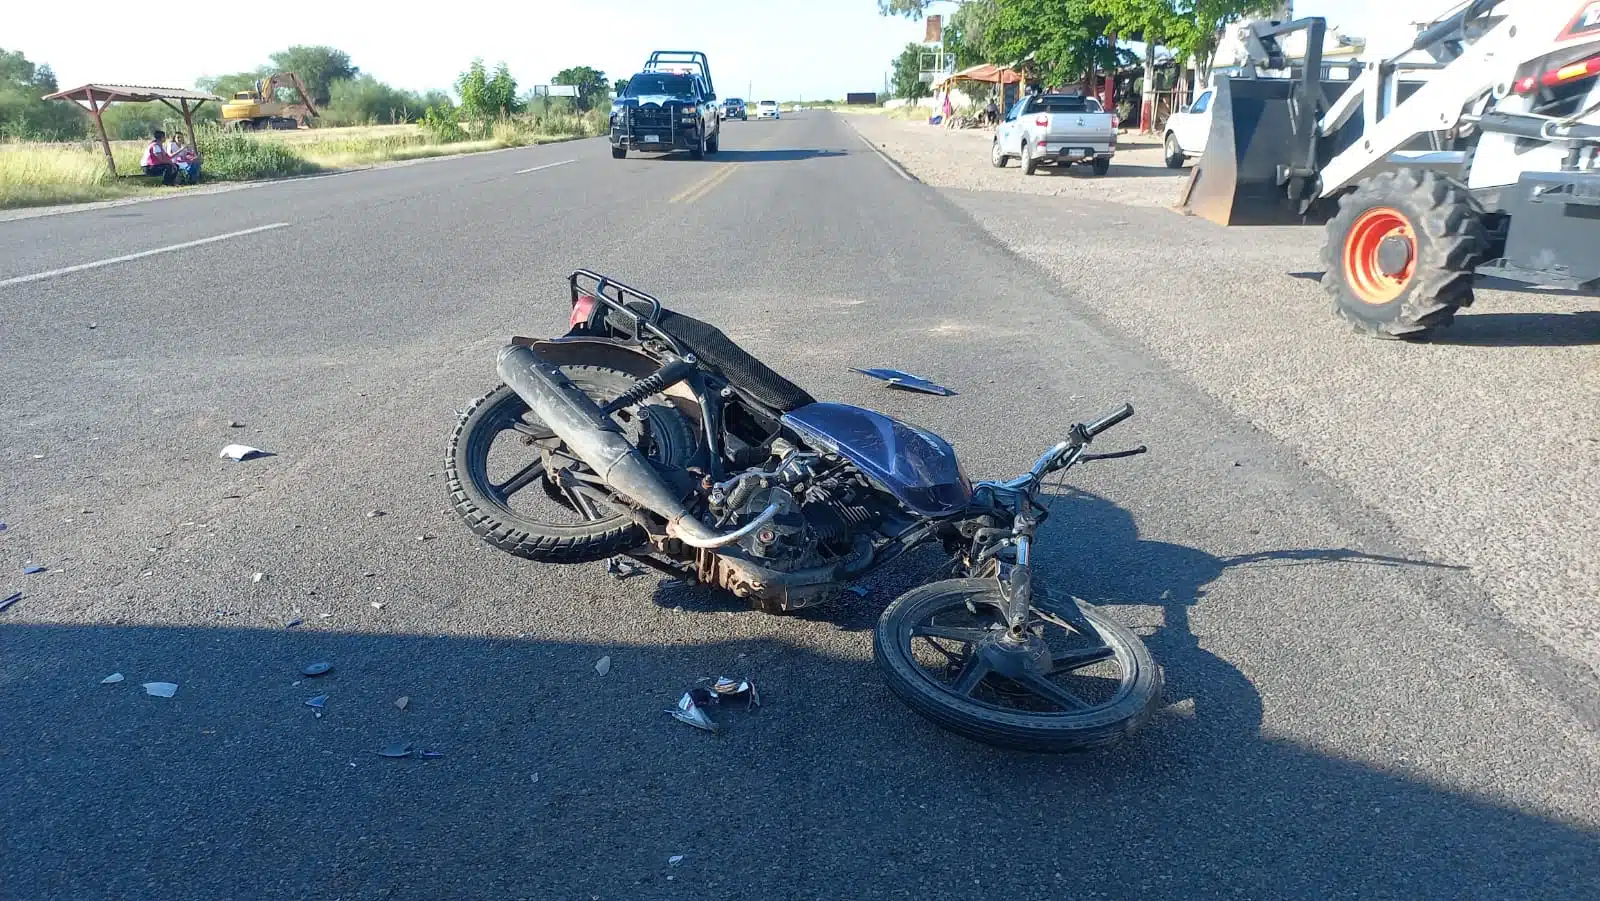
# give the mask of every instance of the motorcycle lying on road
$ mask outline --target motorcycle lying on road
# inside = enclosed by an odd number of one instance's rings
[[[938,725],[981,742],[1023,750],[1066,751],[1110,744],[1146,722],[1159,703],[1163,676],[1135,633],[1091,605],[1034,583],[1029,544],[1049,510],[1039,499],[1045,478],[1088,460],[1132,456],[1145,448],[1099,455],[1086,452],[1093,438],[1134,415],[1128,404],[1089,424],[1076,424],[1025,473],[1008,481],[969,481],[949,443],[933,433],[874,411],[815,399],[733,343],[715,327],[667,309],[645,292],[581,269],[570,277],[570,331],[554,340],[516,338],[497,355],[501,384],[467,409],[452,438],[446,474],[454,508],[476,535],[509,554],[546,563],[584,563],[624,555],[679,578],[719,587],[767,612],[782,613],[823,602],[916,546],[941,544],[958,576],[913,588],[886,607],[874,631],[874,655],[890,688],[903,702]]]

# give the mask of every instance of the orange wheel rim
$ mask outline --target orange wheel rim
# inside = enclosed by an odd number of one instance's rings
[[[1379,207],[1364,212],[1355,222],[1346,237],[1343,252],[1343,263],[1347,282],[1358,299],[1365,303],[1377,305],[1391,302],[1403,292],[1411,279],[1415,269],[1416,249],[1415,237],[1408,219],[1393,208]],[[1390,242],[1390,265],[1386,268],[1380,260],[1380,251],[1391,238],[1403,243]],[[1394,264],[1394,251],[1404,248],[1404,263],[1397,268]]]

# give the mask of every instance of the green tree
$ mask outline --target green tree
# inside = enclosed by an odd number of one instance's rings
[[[375,124],[395,124],[416,121],[430,104],[430,99],[388,85],[367,74],[354,79],[344,79],[333,82],[329,104],[323,111],[324,123],[334,126]]]
[[[331,96],[332,84],[337,81],[355,78],[359,74],[359,68],[351,64],[350,56],[344,52],[328,46],[312,46],[296,45],[273,54],[269,58],[276,71],[296,72],[304,82],[314,102],[319,105],[327,104]]]
[[[616,79],[613,85],[613,91],[615,96],[620,97],[626,92],[629,83],[629,79],[625,78]]]
[[[575,104],[578,110],[586,112],[606,97],[610,84],[607,80],[604,72],[587,66],[580,66],[565,69],[555,75],[551,84],[578,87],[578,93]]]
[[[1193,61],[1202,85],[1208,78],[1220,37],[1227,26],[1248,16],[1267,14],[1277,5],[1269,0],[1176,0],[1176,15],[1172,32],[1165,44],[1178,59]]]
[[[494,119],[520,111],[522,104],[516,93],[517,84],[505,63],[499,63],[492,76],[488,72],[482,59],[473,59],[467,71],[461,74],[455,86],[461,99],[460,116],[467,121],[479,123],[485,128]]]
[[[924,83],[920,77],[922,54],[925,50],[924,45],[909,42],[893,63],[892,86],[895,97],[913,101],[929,96],[931,92],[928,84]]]
[[[48,65],[37,65],[30,61],[19,51],[0,50],[0,137],[42,140],[62,140],[82,137],[88,133],[88,118],[66,101],[42,101],[42,97],[59,89],[54,73]]]
[[[261,67],[255,70],[215,76],[202,76],[196,80],[195,85],[197,89],[210,92],[226,99],[231,99],[235,93],[253,91],[257,81],[272,73],[267,67]]]

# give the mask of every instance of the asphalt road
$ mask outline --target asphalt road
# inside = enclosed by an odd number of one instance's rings
[[[834,117],[813,113],[774,123],[733,123],[716,159],[612,159],[596,140],[0,224],[0,416],[4,422],[0,594],[27,593],[0,618],[0,897],[24,899],[853,898],[1600,898],[1599,697],[1542,646],[1506,624],[1467,573],[1406,546],[1386,519],[1224,408],[1135,340],[1099,326],[1092,302],[992,239],[950,198],[899,177]],[[1167,708],[1143,734],[1110,752],[1065,758],[1012,755],[969,744],[922,722],[890,697],[870,661],[870,627],[882,605],[934,568],[924,557],[879,578],[867,599],[781,619],[645,576],[617,583],[599,566],[545,568],[486,550],[449,514],[440,470],[456,412],[494,382],[493,353],[509,334],[555,333],[565,325],[564,275],[580,264],[615,274],[711,321],[820,396],[876,407],[946,434],[978,477],[1017,472],[1073,422],[1130,399],[1140,415],[1113,435],[1152,454],[1084,468],[1034,555],[1040,572],[1139,627],[1167,672]],[[712,738],[662,713],[694,678],[722,673],[755,678],[767,706]],[[949,399],[891,392],[846,367],[895,365],[956,387]],[[13,279],[279,223],[273,230],[10,285]],[[398,738],[444,755],[391,761],[374,752]],[[237,465],[216,456],[234,440],[277,454]],[[178,683],[173,699],[145,696],[140,682]],[[318,659],[336,668],[313,682],[297,669]],[[327,694],[320,720],[303,702]]]

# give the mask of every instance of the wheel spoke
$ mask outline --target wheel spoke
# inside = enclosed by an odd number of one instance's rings
[[[1031,692],[1067,710],[1081,710],[1088,709],[1090,705],[1057,684],[1044,677],[1032,674],[1023,676],[1017,681]]]
[[[912,635],[928,638],[937,638],[960,642],[971,645],[980,641],[988,635],[987,631],[982,629],[945,626],[929,623],[923,623],[912,627]]]
[[[544,474],[544,464],[542,460],[536,460],[525,467],[503,483],[493,487],[503,498],[508,498],[534,482]]]
[[[1052,672],[1070,672],[1100,661],[1113,657],[1116,652],[1110,647],[1102,644],[1094,647],[1072,649],[1054,654],[1052,658]]]
[[[968,657],[967,661],[960,672],[950,686],[950,690],[959,695],[969,696],[972,692],[990,671],[988,663],[982,659],[981,655],[973,654]]]
[[[604,518],[597,510],[593,490],[583,485],[569,484],[563,485],[563,490],[583,516],[590,521],[597,521]]]

